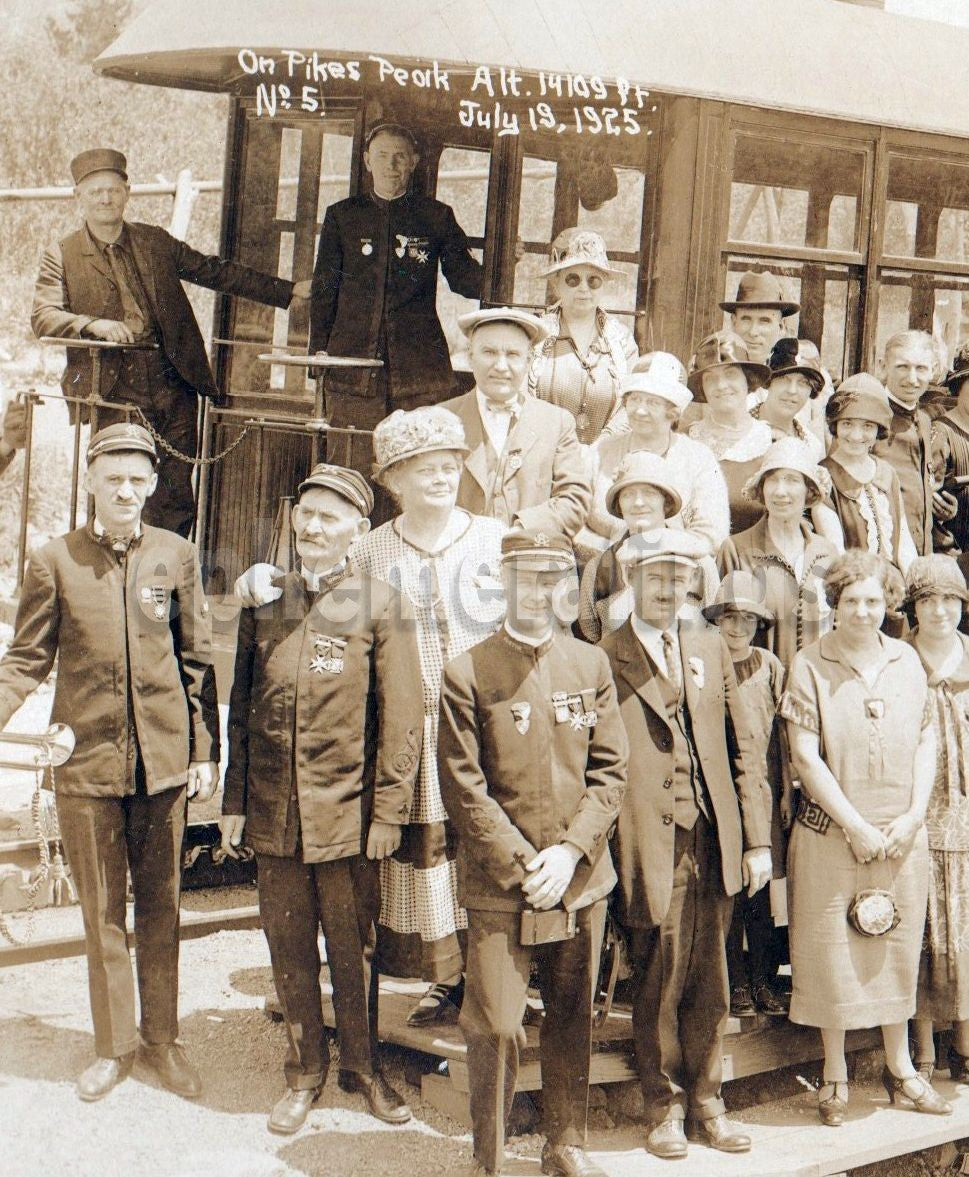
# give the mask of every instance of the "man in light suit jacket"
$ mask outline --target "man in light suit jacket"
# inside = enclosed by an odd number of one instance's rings
[[[217,257],[203,255],[157,226],[124,220],[129,193],[126,156],[112,149],[96,148],[79,153],[69,165],[85,225],[45,251],[35,289],[31,318],[34,334],[65,339],[95,339],[138,348],[105,351],[101,368],[100,398],[137,405],[153,429],[184,454],[196,455],[198,396],[215,397],[219,395],[197,323],[181,281],[284,308],[295,298],[310,298],[312,281],[293,283]],[[144,522],[188,535],[195,514],[190,466],[161,451],[158,466],[158,490],[144,510]],[[86,348],[68,346],[62,385],[65,395],[86,397],[91,393],[92,361]],[[123,411],[101,410],[100,427],[126,419]]]
[[[464,464],[457,504],[474,514],[495,517],[509,526],[563,534],[572,539],[583,525],[591,504],[591,479],[576,434],[574,418],[567,411],[523,393],[530,347],[544,337],[545,329],[533,315],[511,308],[495,308],[466,314],[457,321],[469,338],[469,358],[477,386],[470,392],[443,404],[462,420],[470,452]]]
[[[724,1152],[749,1150],[750,1138],[727,1119],[721,1094],[722,1040],[729,1009],[725,943],[734,896],[745,883],[753,894],[770,879],[770,835],[760,799],[759,772],[728,651],[718,632],[692,621],[677,620],[705,545],[688,531],[661,529],[632,536],[618,554],[635,602],[631,619],[600,643],[611,663],[630,746],[628,786],[612,849],[618,876],[616,913],[627,935],[634,975],[633,1033],[648,1122],[647,1150],[660,1157],[675,1158],[687,1154],[684,1121],[688,1111],[697,1123],[699,1139]]]

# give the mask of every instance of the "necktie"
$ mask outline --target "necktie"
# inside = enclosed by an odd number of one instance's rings
[[[123,320],[137,338],[145,332],[145,318],[132,290],[128,277],[123,251],[116,242],[106,246],[106,252],[113,275],[118,288],[122,306]]]
[[[682,689],[682,677],[679,656],[678,645],[669,631],[663,631],[662,640],[667,678],[679,696]]]

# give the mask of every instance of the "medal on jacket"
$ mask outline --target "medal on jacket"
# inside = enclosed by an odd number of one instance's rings
[[[325,673],[340,674],[344,669],[344,656],[347,643],[343,640],[318,634],[315,638],[315,654],[310,663],[309,669],[313,672],[321,675]]]
[[[394,234],[399,244],[394,251],[397,257],[402,259],[404,256],[408,246],[409,239],[406,235],[398,234]]]
[[[515,724],[516,730],[522,735],[527,734],[530,726],[530,717],[531,707],[528,702],[520,702],[511,704],[511,711]]]
[[[557,691],[552,693],[551,699],[553,706],[556,723],[560,724],[569,722],[570,718],[569,697],[567,693],[562,691]]]
[[[372,239],[365,238],[361,238],[361,251],[362,255],[369,256],[373,254],[373,248]]]
[[[156,619],[161,620],[167,616],[168,612],[167,604],[168,594],[164,586],[143,586],[141,590],[141,598],[147,604],[153,602],[153,613]]]
[[[522,465],[522,456],[521,451],[516,449],[509,453],[506,462],[506,470],[510,473],[515,473],[521,469]]]

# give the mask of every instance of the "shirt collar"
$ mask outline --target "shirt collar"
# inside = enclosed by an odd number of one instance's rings
[[[506,620],[504,624],[504,628],[509,637],[515,641],[538,650],[550,642],[552,635],[552,631],[538,639],[532,636],[522,634],[518,631]]]
[[[313,592],[321,591],[321,587],[325,587],[343,578],[348,570],[348,560],[346,556],[341,562],[329,569],[319,572],[313,572],[301,564],[300,574],[304,584],[308,591]]]
[[[514,418],[520,414],[525,398],[521,392],[513,399],[498,406],[492,401],[487,396],[480,388],[476,387],[475,391],[479,410],[483,414],[487,413],[495,417],[507,416]]]
[[[116,245],[126,250],[129,250],[129,235],[127,222],[123,222],[121,231],[117,239],[113,242],[106,242],[101,240],[92,233],[89,226],[85,225],[85,229],[94,247],[104,254],[110,245]]]
[[[92,522],[92,528],[95,536],[100,539],[107,536],[109,534],[95,515]],[[142,532],[142,526],[140,518],[133,532],[131,538],[136,539],[140,539]]]

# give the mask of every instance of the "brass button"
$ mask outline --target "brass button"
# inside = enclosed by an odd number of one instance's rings
[[[668,778],[664,780],[663,785],[664,788],[668,789],[672,788],[673,782],[672,778]]]
[[[668,825],[672,824],[673,820],[673,814],[664,814],[662,819],[664,825]]]

